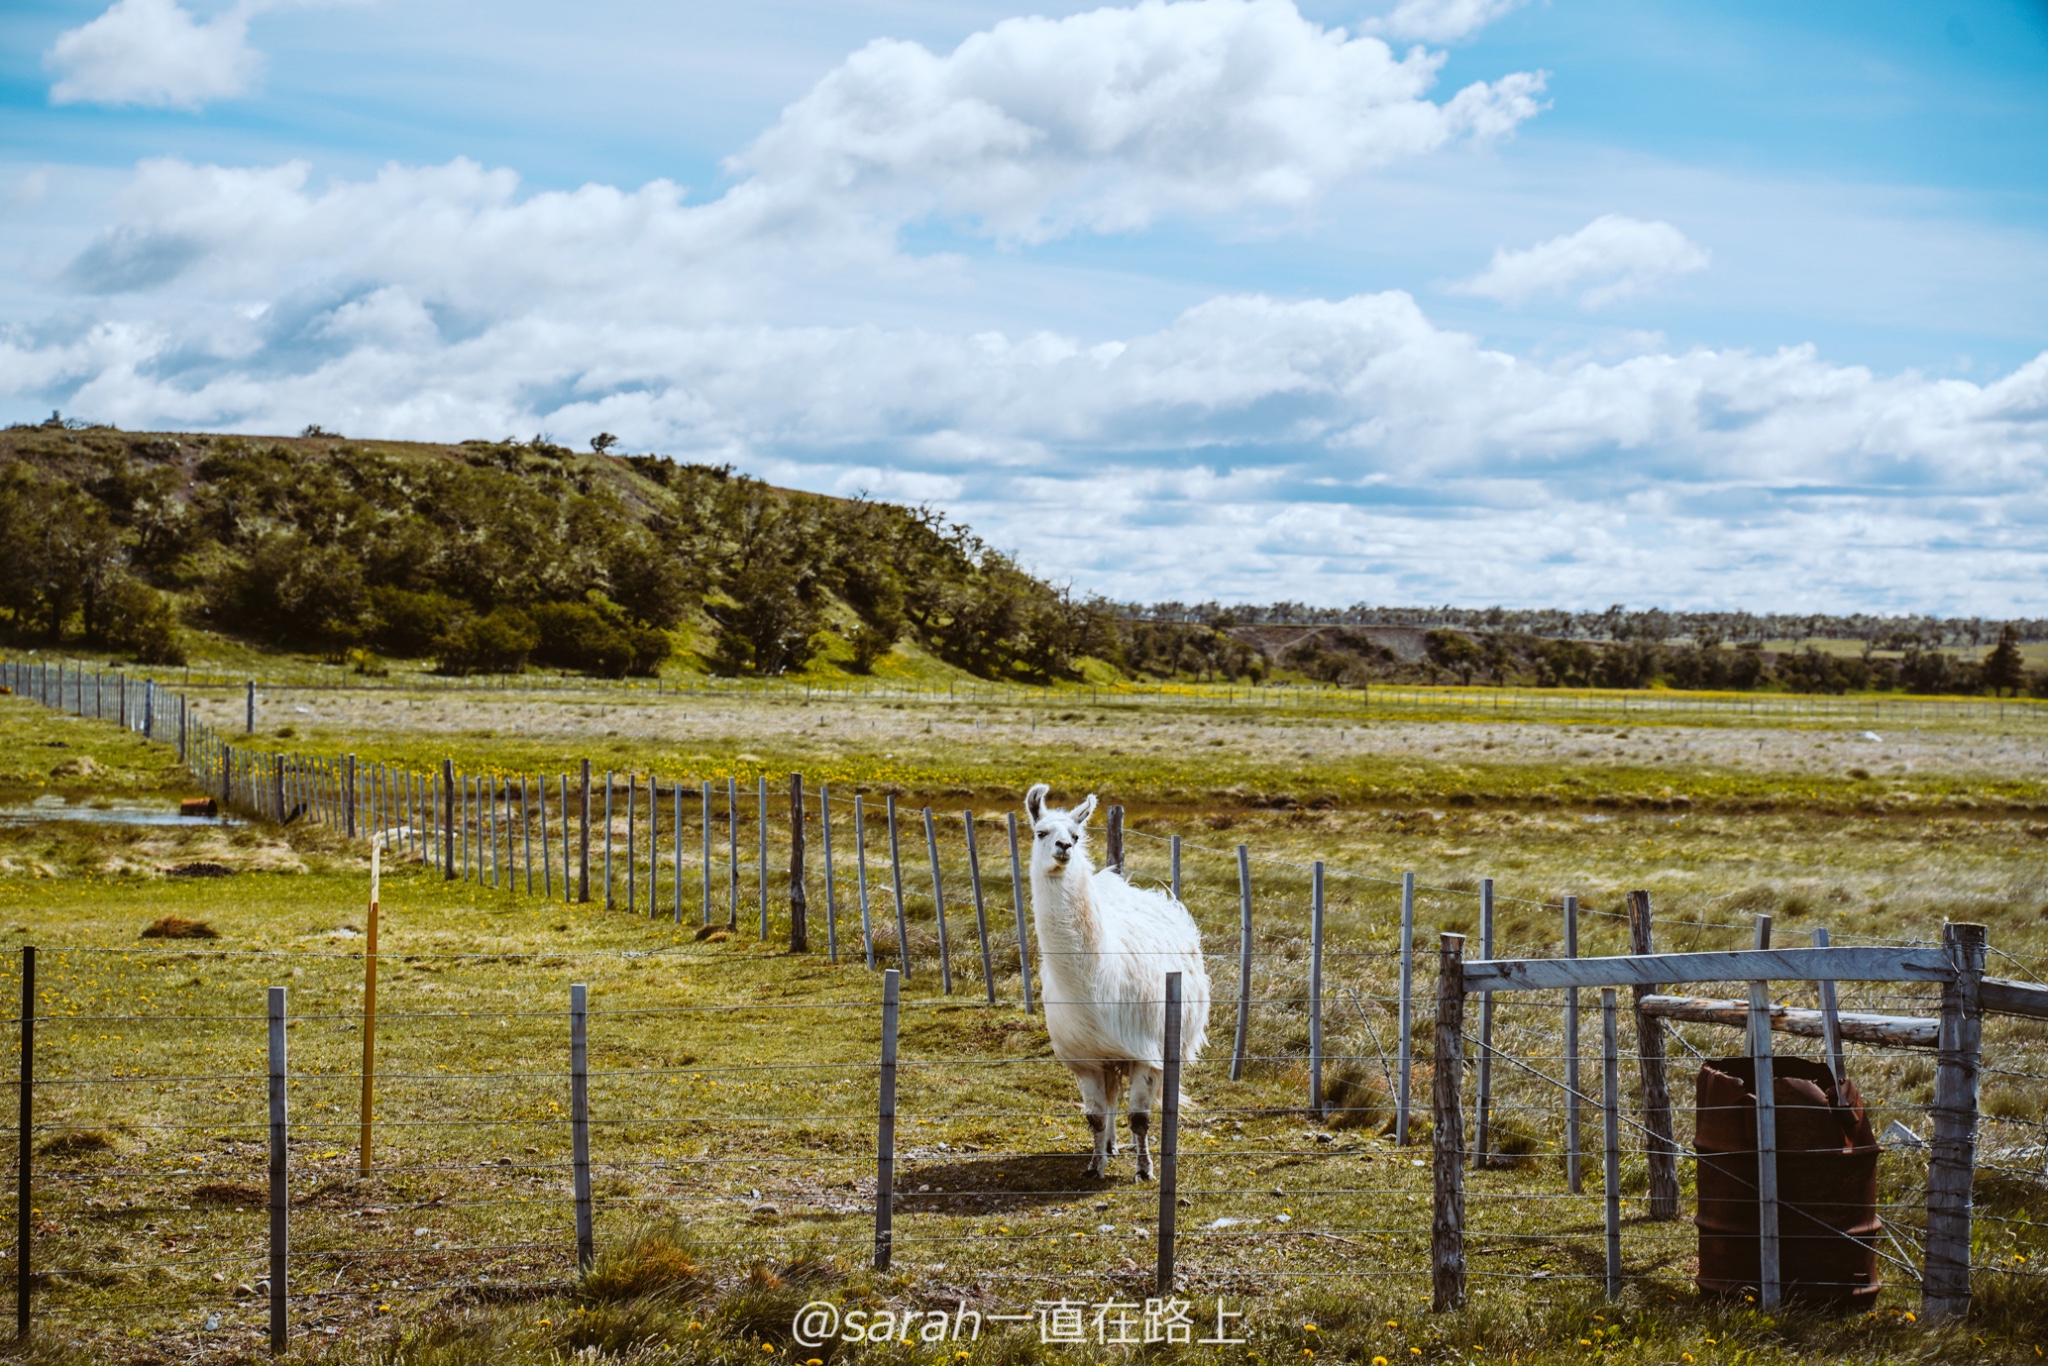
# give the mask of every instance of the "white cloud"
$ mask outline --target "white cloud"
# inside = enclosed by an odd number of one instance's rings
[[[105,12],[81,27],[63,32],[44,56],[45,67],[58,77],[49,92],[53,104],[87,103],[197,109],[207,102],[248,93],[262,75],[263,56],[247,44],[248,6],[236,5],[202,23],[173,0],[116,0]]]
[[[1388,14],[1367,19],[1360,26],[1363,31],[1386,36],[1396,40],[1435,43],[1451,42],[1467,36],[1521,6],[1527,0],[1401,0]]]
[[[1663,280],[1707,268],[1711,256],[1672,224],[1610,214],[1595,219],[1583,228],[1521,250],[1497,249],[1487,270],[1452,287],[1452,292],[1489,297],[1516,307],[1537,296],[1577,294],[1577,302],[1585,309],[1596,309],[1639,292]]]
[[[1014,18],[970,38],[944,57],[910,41],[872,42],[827,75],[731,164],[764,192],[810,204],[828,200],[906,219],[929,211],[964,216],[1002,237],[1034,241],[1072,230],[1125,231],[1177,210],[1213,212],[1249,205],[1297,207],[1311,202],[1337,182],[1398,159],[1433,152],[1456,140],[1500,138],[1539,110],[1544,77],[1530,72],[1469,85],[1441,105],[1426,98],[1444,58],[1419,50],[1397,58],[1378,37],[1352,37],[1304,19],[1289,0],[1146,0],[1130,9],[1103,9],[1062,19]]]

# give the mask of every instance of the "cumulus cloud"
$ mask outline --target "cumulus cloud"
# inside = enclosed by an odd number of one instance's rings
[[[1452,287],[1453,292],[1488,297],[1516,307],[1539,295],[1575,295],[1580,306],[1590,310],[1626,298],[1666,279],[1706,269],[1710,261],[1709,253],[1668,222],[1641,220],[1608,213],[1583,228],[1521,250],[1497,249],[1487,270]]]
[[[57,77],[49,92],[53,104],[90,103],[198,110],[204,103],[248,93],[260,78],[264,59],[247,41],[248,7],[239,4],[202,23],[173,0],[117,0],[103,13],[81,27],[63,32],[44,56],[45,67]]]
[[[1390,13],[1368,19],[1360,26],[1363,31],[1406,41],[1444,43],[1463,38],[1521,6],[1526,0],[1401,0]]]
[[[1397,58],[1382,40],[1319,27],[1286,0],[1148,0],[1128,9],[1103,9],[1062,19],[1007,20],[940,56],[913,42],[876,41],[849,57],[731,163],[761,191],[807,203],[828,199],[901,217],[936,212],[962,216],[1003,237],[1034,241],[1075,229],[1130,230],[1174,210],[1218,211],[1248,205],[1299,207],[1361,171],[1437,150],[1459,139],[1497,139],[1539,111],[1544,77],[1529,72],[1469,85],[1441,105],[1427,98],[1444,58],[1419,49]]]
[[[1230,294],[1121,334],[814,323],[830,290],[942,289],[958,266],[905,254],[898,234],[923,215],[952,214],[1010,240],[1128,227],[1167,213],[1298,205],[1377,164],[1513,128],[1539,87],[1511,77],[1432,102],[1435,59],[1308,24],[1287,4],[1208,0],[1001,25],[940,56],[908,44],[873,44],[837,68],[743,153],[730,191],[701,203],[670,182],[528,193],[512,173],[462,160],[317,183],[305,164],[235,169],[161,159],[138,167],[113,222],[73,255],[48,322],[0,326],[0,402],[37,416],[54,406],[126,427],[294,431],[313,421],[359,438],[621,433],[631,447],[728,462],[794,486],[936,499],[1045,571],[1126,596],[1515,601],[1781,601],[1789,583],[1808,606],[1946,606],[1951,591],[1984,612],[2027,601],[2048,569],[2048,355],[1990,384],[1879,374],[1796,348],[1766,354],[1643,345],[1623,356],[1555,363],[1509,353],[1439,324],[1399,290],[1326,299]],[[1565,239],[1498,257],[1480,280],[1507,301],[1554,289],[1593,302],[1705,261],[1670,225],[1606,218]],[[1912,600],[1872,603],[1870,583],[1906,584]],[[1936,545],[1971,543],[1968,577]]]

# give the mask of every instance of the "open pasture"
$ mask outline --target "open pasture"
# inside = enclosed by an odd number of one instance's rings
[[[1239,1359],[1452,1360],[1902,1360],[1927,1350],[1909,1277],[1924,1156],[1890,1150],[1879,1169],[1890,1236],[1879,1317],[1842,1324],[1699,1303],[1690,1285],[1693,1229],[1643,1219],[1641,1143],[1624,1137],[1626,1293],[1601,1301],[1598,1154],[1574,1196],[1565,1185],[1561,1099],[1558,1001],[1520,1000],[1500,1008],[1495,1108],[1512,1164],[1469,1173],[1475,1300],[1458,1315],[1427,1314],[1429,953],[1418,953],[1414,1148],[1393,1144],[1400,871],[1417,872],[1416,941],[1478,929],[1478,879],[1498,879],[1498,953],[1558,953],[1561,893],[1581,899],[1580,953],[1625,951],[1622,894],[1650,890],[1663,950],[1746,947],[1759,911],[1785,945],[1824,925],[1838,943],[1934,937],[1944,915],[1988,924],[1996,974],[2025,977],[2048,957],[2035,739],[1987,731],[1925,738],[1884,778],[1843,734],[1765,728],[1719,750],[1689,729],[1356,724],[1222,711],[1199,722],[1117,708],[805,707],[799,702],[590,703],[322,694],[258,737],[268,746],[509,771],[561,771],[580,750],[603,768],[683,776],[799,770],[835,784],[839,964],[826,961],[816,828],[811,831],[811,954],[787,954],[787,835],[772,819],[767,943],[747,826],[738,906],[721,865],[712,935],[700,939],[695,864],[680,928],[664,863],[659,918],[543,899],[398,862],[384,880],[374,1170],[358,1170],[365,850],[319,825],[159,830],[69,822],[0,829],[0,931],[39,948],[37,1263],[59,1271],[38,1289],[35,1352],[48,1359],[234,1359],[262,1354],[265,991],[287,989],[296,1351],[331,1360],[546,1361],[596,1346],[608,1359],[807,1360],[788,1323],[804,1301],[1030,1313],[1042,1299],[1089,1303],[1089,1344],[1043,1348],[1036,1320],[965,1343],[864,1348],[909,1360],[1190,1353]],[[993,823],[981,832],[993,971],[984,982],[956,810],[1041,776],[1127,801],[1132,874],[1163,881],[1173,833],[1217,991],[1207,1054],[1185,1079],[1178,1250],[1184,1298],[1247,1313],[1248,1343],[1226,1349],[1097,1346],[1093,1307],[1148,1298],[1158,1201],[1121,1157],[1107,1184],[1081,1178],[1086,1141],[1073,1086],[1022,1003],[1006,851]],[[1934,1339],[1944,1355],[2033,1360],[2043,1313],[2028,1273],[2042,1254],[2040,1027],[1989,1020],[1979,1205],[1979,1318]],[[846,798],[861,786],[901,792],[911,968],[902,1013],[895,1264],[870,1270],[880,983],[862,962]],[[175,792],[157,747],[8,699],[0,713],[18,781]],[[569,986],[587,984],[597,1270],[577,1277],[571,1199]],[[1863,1052],[1851,1062],[1880,1128],[1894,1116],[1923,1133],[1932,1072],[1925,1054]],[[1325,860],[1324,1118],[1309,1108],[1309,864]],[[1255,934],[1246,1066],[1229,1079],[1238,975],[1238,843],[1250,851]],[[937,928],[916,805],[937,806],[955,993],[939,990]],[[1682,1139],[1693,1055],[1740,1051],[1732,1030],[1674,1026]],[[866,843],[880,962],[896,958],[886,835]],[[102,765],[91,781],[31,772],[58,738]],[[142,942],[141,929],[170,914],[206,921],[218,939]],[[1917,1000],[1844,987],[1844,1009],[1926,1010]],[[163,869],[202,860],[234,870],[219,878],[166,877]],[[1597,1010],[1590,1011],[1586,1088],[1597,1097]],[[1634,1062],[1623,1054],[1623,1106],[1634,1104]]]

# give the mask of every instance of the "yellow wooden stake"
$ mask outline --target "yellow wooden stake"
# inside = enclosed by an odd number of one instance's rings
[[[365,975],[362,1082],[360,1124],[360,1172],[366,1176],[371,1172],[375,1042],[375,1012],[380,882],[380,849],[374,843],[372,849],[371,888],[368,912]]]

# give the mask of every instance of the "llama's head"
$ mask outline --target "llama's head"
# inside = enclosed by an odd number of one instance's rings
[[[1058,878],[1077,857],[1082,866],[1086,867],[1086,826],[1098,802],[1093,793],[1071,810],[1047,806],[1048,785],[1039,782],[1026,792],[1025,805],[1033,832],[1032,866],[1034,873]]]

